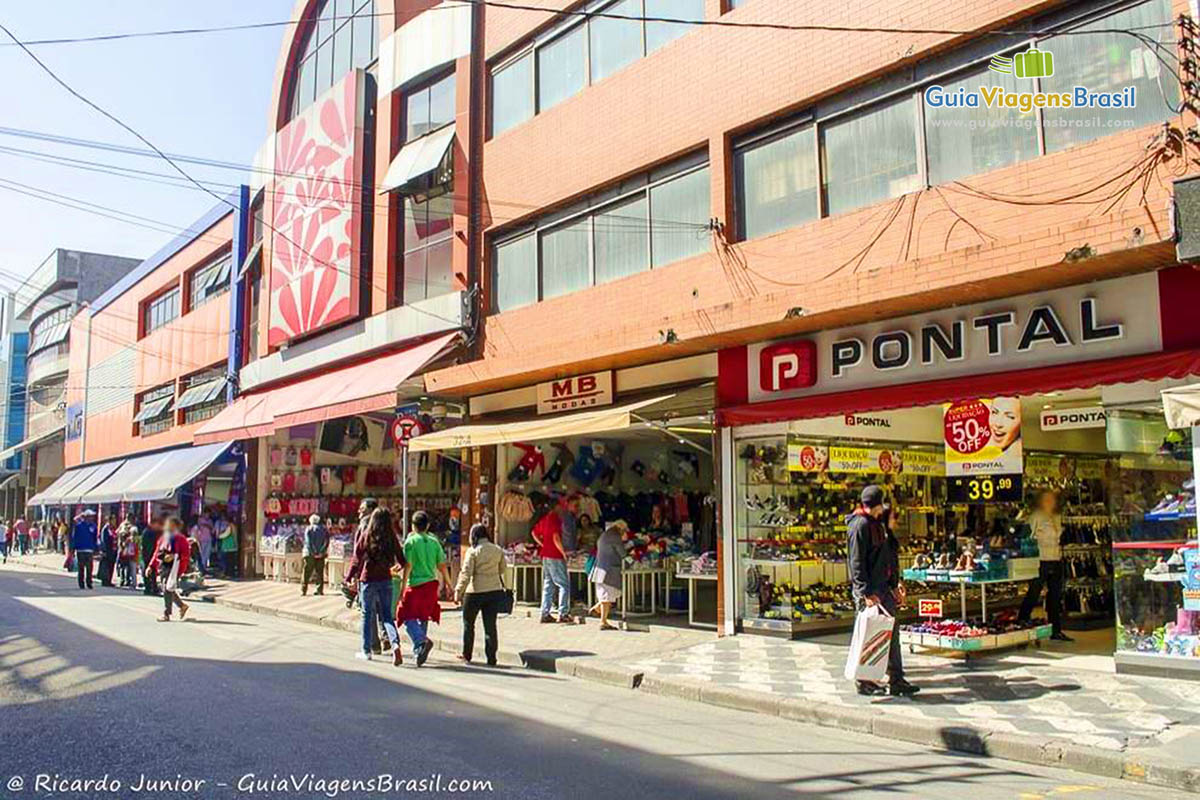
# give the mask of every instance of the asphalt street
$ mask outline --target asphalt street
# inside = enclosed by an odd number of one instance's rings
[[[514,798],[764,798],[791,797],[896,798],[1145,798],[1185,797],[1167,790],[997,760],[931,751],[921,747],[518,669],[490,670],[434,660],[421,669],[355,661],[356,637],[339,631],[197,603],[185,622],[158,623],[161,601],[122,590],[79,591],[69,576],[9,565],[0,568],[0,798],[65,797],[366,797],[411,794]],[[388,792],[343,782],[375,780],[387,790],[387,775],[402,789]],[[459,792],[459,780],[488,782]],[[420,791],[424,779],[435,791]]]

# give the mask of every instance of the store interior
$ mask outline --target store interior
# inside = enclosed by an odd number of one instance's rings
[[[1057,392],[1019,398],[1019,472],[965,478],[947,474],[943,405],[738,428],[735,432],[736,613],[743,630],[794,636],[816,636],[849,630],[855,614],[847,577],[845,523],[864,484],[883,485],[891,506],[908,600],[902,612],[903,641],[917,648],[966,651],[1040,645],[1049,633],[1040,597],[1030,625],[1018,621],[1020,606],[1032,579],[1038,576],[1039,550],[1026,521],[1041,492],[1055,491],[1062,525],[1063,627],[1074,643],[1055,643],[1055,651],[1200,659],[1200,612],[1183,610],[1181,578],[1185,556],[1197,543],[1190,435],[1166,428],[1155,384]]]

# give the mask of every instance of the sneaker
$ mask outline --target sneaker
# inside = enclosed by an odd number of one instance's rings
[[[886,691],[884,687],[878,684],[864,681],[858,681],[856,688],[858,695],[870,696],[882,694]]]
[[[401,666],[403,662],[402,648],[396,647],[393,652],[393,665],[397,667]]]
[[[1074,639],[1062,632],[1054,633],[1049,638],[1055,641],[1066,642],[1073,642]]]
[[[156,618],[156,621],[161,622],[168,622],[172,619],[168,616],[164,615]]]
[[[887,690],[890,695],[895,696],[913,696],[919,692],[920,688],[910,683],[903,679],[895,680],[889,682]]]
[[[557,622],[561,624],[574,624],[575,622],[574,618],[570,614],[566,614],[558,618]]]
[[[551,615],[546,614],[541,616],[540,621],[541,624],[545,624],[557,622]]]
[[[355,654],[355,658],[359,660],[368,661],[372,661],[372,654],[369,652],[357,651]]]
[[[424,665],[433,649],[434,649],[434,645],[432,641],[427,639],[422,645],[417,654],[417,666],[420,667]]]

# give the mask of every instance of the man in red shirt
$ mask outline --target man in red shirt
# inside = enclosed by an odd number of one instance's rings
[[[556,588],[558,592],[558,610],[557,623],[573,623],[570,613],[570,587],[562,539],[562,520],[557,510],[552,508],[540,518],[531,531],[534,541],[539,545],[543,572],[543,584],[540,622],[551,623],[556,621],[550,612],[554,601]]]

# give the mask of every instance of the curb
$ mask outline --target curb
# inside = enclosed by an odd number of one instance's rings
[[[704,682],[650,675],[595,657],[562,657],[502,650],[497,655],[501,663],[647,693],[876,736],[942,750],[1065,769],[1081,773],[1192,792],[1200,792],[1200,769],[1158,759],[1143,751],[1135,753],[1110,751],[1041,736],[998,732],[934,720],[894,715],[872,708],[815,703],[801,698],[785,698],[761,692],[715,686]],[[193,599],[238,609],[355,633],[360,629],[355,624],[208,595],[197,593]],[[458,642],[430,635],[437,651],[452,653],[458,651]]]

